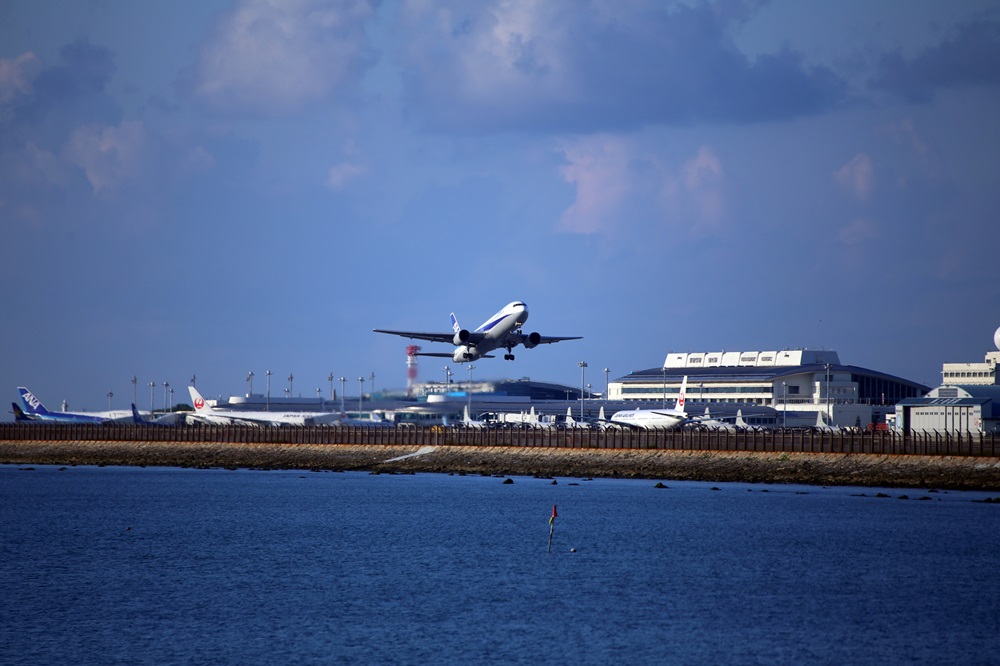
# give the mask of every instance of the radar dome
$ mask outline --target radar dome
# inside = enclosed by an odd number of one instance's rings
[[[998,350],[1000,350],[1000,328],[999,326],[994,335],[994,343]]]

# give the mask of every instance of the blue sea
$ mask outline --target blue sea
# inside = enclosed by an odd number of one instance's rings
[[[598,664],[1000,664],[1000,504],[983,503],[990,493],[899,490],[843,488],[664,481],[666,489],[644,480],[502,478],[470,476],[187,469],[0,466],[0,664],[503,663]],[[551,552],[547,552],[552,504],[558,505]]]

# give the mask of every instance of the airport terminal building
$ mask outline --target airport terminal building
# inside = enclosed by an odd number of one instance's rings
[[[635,402],[676,400],[684,376],[688,376],[687,397],[688,403],[722,403],[731,407],[737,404],[777,410],[780,415],[787,412],[796,424],[815,419],[817,412],[823,412],[828,425],[853,426],[884,422],[885,415],[893,412],[895,403],[927,394],[929,387],[878,371],[841,363],[837,352],[825,350],[788,349],[779,351],[707,352],[668,353],[663,366],[633,372],[610,383],[608,388],[609,400]]]

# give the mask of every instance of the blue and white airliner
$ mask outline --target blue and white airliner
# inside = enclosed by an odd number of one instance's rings
[[[372,329],[377,332],[433,342],[448,342],[457,347],[452,354],[444,353],[421,352],[417,355],[450,358],[457,363],[466,363],[482,358],[493,358],[489,353],[497,349],[506,349],[505,360],[514,360],[513,349],[520,344],[529,350],[540,344],[547,344],[568,340],[581,339],[581,336],[562,337],[552,336],[543,336],[535,332],[528,334],[522,333],[522,327],[528,317],[528,308],[524,302],[516,301],[508,304],[473,331],[461,328],[454,313],[451,313],[452,333],[441,333]]]
[[[48,410],[35,395],[25,387],[17,387],[24,407],[23,415],[18,416],[18,420],[59,422],[66,423],[91,423],[130,422],[132,417],[131,411],[77,412],[61,411],[56,412]]]

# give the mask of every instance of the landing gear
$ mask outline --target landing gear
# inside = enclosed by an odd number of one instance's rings
[[[515,357],[514,356],[514,355],[509,353],[504,355],[504,359],[507,360],[513,361]]]

